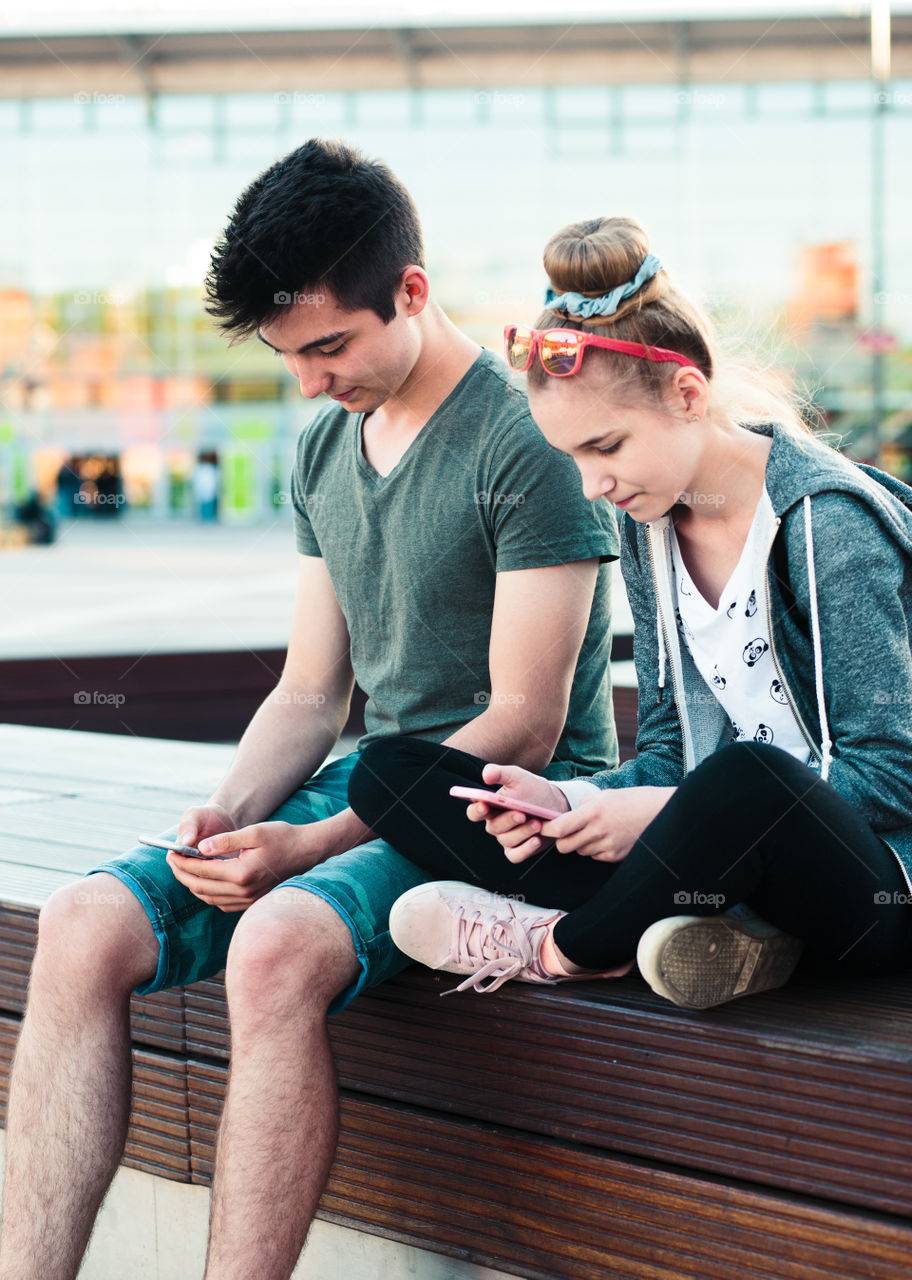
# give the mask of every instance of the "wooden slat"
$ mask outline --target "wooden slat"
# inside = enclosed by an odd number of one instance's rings
[[[433,1247],[482,1265],[499,1265],[518,1275],[566,1280],[603,1280],[607,1276],[649,1280],[822,1280],[826,1277],[895,1280],[904,1271],[912,1244],[912,1227],[882,1216],[842,1211],[809,1200],[789,1198],[616,1157],[579,1145],[563,1144],[496,1126],[433,1115],[414,1107],[343,1094],[341,1133],[337,1157],[319,1210],[320,1217]],[[225,1067],[189,1060],[188,1075],[193,1180],[207,1183],[212,1169],[214,1131],[228,1073]]]
[[[111,834],[129,847],[136,843],[138,834],[153,834],[176,823],[181,813],[154,792],[138,793],[134,789],[132,796],[119,800],[91,797],[57,797],[41,800],[7,805],[2,811],[2,828],[4,842],[8,835],[26,836],[35,834],[53,843],[84,843],[86,832]],[[36,833],[36,821],[40,830]]]
[[[186,1062],[173,1056],[163,1056],[141,1049],[134,1049],[133,1100],[123,1163],[132,1167],[180,1181],[189,1181],[191,1172]],[[9,1076],[20,1024],[18,1019],[0,1015],[0,1127],[5,1127]]]
[[[20,864],[6,863],[0,858],[0,906],[18,908],[31,906],[36,914],[47,899],[55,890],[73,882],[78,876],[71,871],[62,871]]]
[[[15,788],[8,786],[2,786],[0,789],[0,805],[15,804],[25,801],[37,800],[45,798],[46,794],[40,791],[23,788]]]
[[[698,1014],[678,1009],[652,994],[638,978],[544,989],[511,984],[492,996],[438,996],[456,980],[415,968],[359,999],[330,1025],[341,1082],[354,1091],[396,1099],[552,1136],[759,1183],[912,1215],[912,992],[903,978],[829,988],[796,986]],[[187,1051],[227,1058],[229,1047],[224,1002],[213,984],[199,984],[186,992]],[[523,1072],[504,1070],[516,1058],[523,1063]]]
[[[11,724],[25,724],[66,729],[76,724],[80,730],[104,734],[203,741],[236,740],[267,694],[276,686],[285,659],[284,649],[80,656],[68,658],[8,659],[2,663],[4,675],[0,717]]]
[[[361,998],[330,1026],[350,1117],[324,1213],[350,1216],[374,1230],[441,1246],[531,1275],[562,1276],[561,1255],[582,1267],[567,1276],[603,1275],[607,1257],[619,1276],[738,1275],[721,1228],[704,1226],[715,1248],[699,1246],[691,1272],[672,1270],[675,1249],[639,1251],[643,1236],[609,1223],[596,1193],[600,1177],[626,1216],[635,1212],[623,1197],[624,1170],[661,1170],[682,1186],[716,1187],[706,1204],[730,1204],[723,1197],[766,1197],[759,1246],[745,1226],[738,1250],[750,1249],[751,1276],[886,1275],[884,1270],[842,1272],[823,1250],[826,1235],[819,1223],[807,1238],[773,1226],[773,1204],[786,1215],[820,1197],[837,1238],[845,1223],[864,1222],[864,1238],[887,1240],[896,1224],[869,1216],[872,1209],[912,1217],[912,995],[905,978],[824,988],[796,985],[698,1014],[680,1010],[656,997],[639,978],[547,988],[510,984],[492,996],[438,996],[456,980],[415,968]],[[109,852],[123,852],[140,833],[135,820],[159,830],[171,826],[196,780],[220,776],[221,757],[203,747],[0,728],[0,743],[21,773],[1,775],[5,787],[33,793],[0,805],[0,904],[0,1021],[0,1068],[11,1056],[35,941],[37,908],[56,885],[70,882]],[[175,1179],[206,1179],[230,1044],[222,981],[218,978],[131,1002],[132,1032],[137,1049],[137,1084],[127,1161]],[[496,1133],[501,1147],[541,1169],[543,1159],[560,1168],[580,1154],[600,1173],[576,1195],[581,1166],[568,1172],[575,1208],[540,1209],[533,1228],[512,1202],[503,1209],[514,1251],[505,1253],[498,1224],[478,1226],[478,1200],[458,1201],[459,1181],[424,1161],[429,1152],[451,1151],[456,1169],[463,1169],[460,1141],[475,1133]],[[394,1183],[382,1189],[369,1170],[399,1167],[416,1184],[401,1232],[396,1226]],[[478,1169],[475,1195],[495,1206],[508,1168]],[[800,1265],[816,1256],[819,1270],[791,1270],[799,1240],[811,1241]],[[654,1184],[649,1186],[648,1231],[659,1231]],[[665,1207],[676,1233],[686,1228],[684,1209]],[[847,1267],[865,1250],[846,1244]],[[198,1086],[188,1092],[188,1053]],[[450,1217],[439,1221],[437,1204],[447,1204]]]
[[[176,1054],[185,1054],[186,1048],[183,989],[174,989],[139,997],[134,995],[131,999],[131,1035],[135,1044],[167,1050]]]
[[[163,1057],[149,1051],[134,1049],[132,1110],[123,1163],[135,1168],[188,1183],[191,1177],[187,1078],[186,1062],[173,1057]]]
[[[21,1013],[24,1008],[32,957],[37,939],[37,917],[31,913],[0,908],[0,1011],[15,1014]]]
[[[0,758],[11,767],[3,770],[4,785],[16,785],[9,780],[18,772],[31,779],[30,789],[44,789],[48,778],[67,783],[63,791],[78,795],[84,782],[92,783],[157,786],[199,789],[212,788],[234,755],[234,747],[181,741],[169,741],[8,724],[0,724]]]

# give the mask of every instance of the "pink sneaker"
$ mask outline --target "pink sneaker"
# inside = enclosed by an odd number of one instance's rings
[[[405,954],[431,968],[468,977],[452,991],[472,989],[480,993],[495,991],[508,979],[549,984],[565,980],[547,973],[540,962],[540,947],[550,925],[567,913],[537,907],[460,882],[438,881],[414,887],[398,898],[390,912],[390,931],[394,942]]]
[[[581,982],[595,978],[615,978],[633,968],[633,962],[609,973],[551,974],[541,963],[542,944],[551,926],[567,913],[533,905],[459,881],[434,881],[429,884],[419,884],[397,899],[389,916],[389,932],[400,951],[430,968],[469,976],[451,991],[495,991],[512,977],[522,982]]]

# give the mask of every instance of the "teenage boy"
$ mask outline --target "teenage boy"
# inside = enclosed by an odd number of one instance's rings
[[[609,766],[616,760],[608,671],[608,561],[618,554],[611,511],[585,501],[574,462],[547,446],[500,362],[456,329],[430,297],[418,219],[408,193],[388,170],[342,145],[312,140],[275,164],[245,190],[213,255],[208,308],[234,340],[256,334],[299,381],[302,395],[336,401],[302,431],[291,485],[300,574],[287,660],[277,688],[254,715],[226,776],[206,802],[182,815],[176,839],[231,858],[205,861],[141,847],[94,869],[99,891],[89,905],[78,886],[56,892],[45,906],[11,1087],[0,1280],[68,1280],[76,1275],[98,1209],[121,1157],[130,1107],[129,997],[199,980],[225,968],[232,1039],[231,1073],[215,1157],[206,1280],[286,1280],[294,1269],[334,1155],[338,1100],[325,1016],[406,963],[388,938],[389,906],[424,876],[359,822],[347,805],[347,780],[358,754],[324,764],[345,723],[355,678],[368,695],[365,743],[387,734],[409,733],[563,778]],[[465,820],[462,803],[442,796],[456,823]]]

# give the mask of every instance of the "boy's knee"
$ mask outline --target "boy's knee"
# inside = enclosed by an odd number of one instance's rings
[[[225,982],[232,1019],[250,1017],[260,1020],[274,1015],[285,1019],[296,1012],[324,1012],[333,999],[356,979],[360,967],[350,929],[337,911],[318,895],[293,887],[277,888],[247,910],[235,930],[228,953]]]
[[[71,977],[80,987],[93,980],[99,980],[107,986],[129,989],[152,977],[158,964],[159,945],[147,915],[138,900],[117,878],[105,873],[97,873],[55,891],[41,908],[33,978],[39,980],[46,970],[59,983]]]

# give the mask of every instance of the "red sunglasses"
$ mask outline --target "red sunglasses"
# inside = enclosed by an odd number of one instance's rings
[[[545,372],[554,377],[566,377],[577,373],[581,365],[585,348],[592,346],[634,356],[656,362],[675,362],[686,367],[695,367],[692,361],[679,353],[667,349],[595,335],[585,331],[556,329],[540,330],[509,324],[504,331],[506,358],[511,368],[519,372],[525,372],[531,366],[536,349]]]

